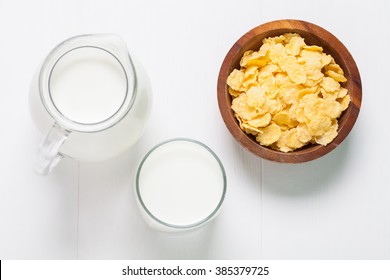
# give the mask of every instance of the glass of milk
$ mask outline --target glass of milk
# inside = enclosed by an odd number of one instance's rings
[[[126,44],[120,37],[112,34],[93,34],[73,37],[61,43],[51,51],[33,77],[29,96],[31,114],[36,124],[46,135],[39,147],[35,170],[42,175],[48,174],[64,155],[82,161],[98,161],[107,159],[115,156],[129,148],[140,138],[150,113],[152,99],[150,82],[141,64],[129,54]]]
[[[141,214],[150,227],[167,232],[174,232],[194,229],[200,227],[213,219],[219,211],[225,196],[227,184],[224,168],[216,154],[208,147],[202,143],[191,139],[177,138],[159,144],[146,154],[142,160],[137,171],[135,185],[137,201]]]

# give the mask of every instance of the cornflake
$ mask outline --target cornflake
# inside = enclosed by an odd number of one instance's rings
[[[252,50],[246,51],[240,61],[241,68],[232,71],[227,80],[228,90],[233,99],[232,108],[241,128],[245,133],[253,135],[260,144],[284,152],[293,151],[311,143],[315,143],[326,146],[337,136],[338,124],[338,119],[344,110],[348,109],[350,98],[347,89],[342,86],[347,80],[342,69],[335,61],[331,55],[324,53],[322,46],[306,45],[303,38],[298,34],[292,33],[287,33],[276,37],[265,38],[262,45],[258,51]]]

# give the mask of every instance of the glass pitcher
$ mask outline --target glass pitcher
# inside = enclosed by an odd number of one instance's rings
[[[73,37],[61,43],[50,52],[33,78],[31,85],[29,99],[31,113],[34,121],[42,132],[47,132],[39,147],[35,168],[38,173],[44,175],[48,174],[64,155],[82,161],[100,161],[116,156],[134,144],[141,136],[150,113],[152,99],[150,82],[142,66],[134,57],[130,57],[126,44],[119,36],[110,34],[93,34]]]

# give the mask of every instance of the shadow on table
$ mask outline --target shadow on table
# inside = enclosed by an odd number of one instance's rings
[[[337,184],[334,183],[337,179],[344,171],[351,155],[350,145],[353,139],[350,137],[334,150],[328,154],[316,160],[304,163],[294,164],[285,164],[272,162],[264,160],[263,167],[263,191],[277,195],[292,196],[312,195],[325,190],[330,187],[336,187]]]
[[[227,174],[228,184],[228,188],[231,183],[251,188],[258,189],[261,187],[262,169],[262,158],[261,158],[247,150],[240,145],[232,138],[230,142],[228,148],[230,152],[230,157],[224,162]],[[245,185],[243,182],[245,179]]]
[[[149,227],[145,228],[146,239],[150,242],[149,246],[153,249],[154,252],[148,256],[154,259],[206,259],[210,259],[210,245],[213,241],[214,237],[214,229],[216,220],[213,220],[206,225],[198,229],[190,231],[171,233],[160,232]]]

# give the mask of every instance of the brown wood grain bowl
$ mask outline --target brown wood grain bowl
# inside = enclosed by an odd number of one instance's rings
[[[338,146],[347,136],[356,122],[361,107],[362,93],[361,78],[356,64],[353,58],[347,49],[336,37],[326,30],[314,24],[308,22],[297,20],[276,20],[278,21],[269,22],[256,27],[245,34],[235,43],[227,54],[220,69],[217,87],[218,104],[223,119],[228,129],[235,139],[245,148],[254,154],[262,158],[273,161],[285,163],[297,163],[310,161],[318,158],[330,152]],[[311,45],[318,45],[323,47],[325,53],[332,55],[335,60],[341,67],[347,80],[342,86],[348,89],[351,100],[349,106],[343,113],[339,119],[339,128],[337,137],[331,143],[326,146],[315,144],[306,145],[300,149],[287,153],[280,152],[261,145],[255,139],[255,137],[248,135],[241,130],[232,110],[231,105],[232,99],[228,91],[226,82],[229,75],[233,69],[240,69],[239,62],[245,51],[250,50],[258,50],[262,44],[263,38],[278,36],[286,33],[299,33],[305,40],[306,44]]]

